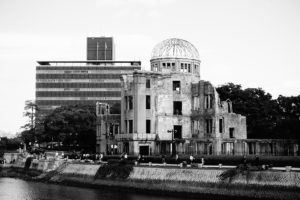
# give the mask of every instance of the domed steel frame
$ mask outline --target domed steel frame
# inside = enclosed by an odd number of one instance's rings
[[[151,59],[170,58],[178,58],[191,59],[200,60],[198,51],[197,50],[194,45],[185,40],[176,38],[172,38],[163,41],[155,46],[152,52]]]

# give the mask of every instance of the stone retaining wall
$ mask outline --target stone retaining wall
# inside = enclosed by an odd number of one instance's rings
[[[222,183],[217,177],[225,170],[217,169],[202,169],[180,168],[175,168],[141,167],[134,167],[134,168],[130,175],[129,179],[136,180],[146,180],[175,181],[195,182],[214,183]],[[290,172],[268,171],[253,171],[248,174],[241,174],[236,176],[232,179],[231,183],[242,184],[270,185],[275,186],[291,186],[300,187],[300,172]],[[224,181],[229,183],[229,180]]]
[[[100,166],[100,165],[82,164],[71,164],[73,163],[69,164],[60,172],[61,175],[76,176],[86,176],[95,177],[96,174]]]

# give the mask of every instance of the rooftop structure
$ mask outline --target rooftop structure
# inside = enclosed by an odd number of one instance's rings
[[[155,46],[152,52],[151,59],[171,58],[175,58],[190,59],[200,60],[198,51],[197,50],[194,45],[185,40],[180,39],[176,38],[170,38],[172,39],[167,39],[161,42]]]
[[[201,61],[199,59],[199,54],[196,48],[192,44],[185,40],[175,38],[171,38],[163,41],[155,46],[152,52],[151,61],[150,59],[151,65],[151,71],[164,72],[177,72],[197,75],[200,79],[200,65]]]
[[[112,37],[88,37],[87,40],[87,60],[114,60],[115,58],[115,46]]]

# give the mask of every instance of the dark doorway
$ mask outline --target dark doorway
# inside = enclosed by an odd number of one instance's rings
[[[182,126],[180,125],[174,125],[174,135],[173,139],[182,139]]]
[[[139,149],[140,154],[143,155],[149,155],[149,146],[140,146]]]
[[[167,148],[166,150],[167,147],[166,142],[162,142],[161,145],[161,149],[160,153],[163,155],[167,153]]]
[[[127,142],[125,142],[123,148],[123,152],[128,154],[129,152],[129,143]]]

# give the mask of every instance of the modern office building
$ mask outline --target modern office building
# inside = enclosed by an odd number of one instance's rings
[[[120,76],[123,74],[132,74],[134,70],[141,70],[141,61],[38,61],[39,66],[36,67],[36,103],[41,110],[40,114],[46,113],[60,106],[66,105],[87,104],[95,106],[98,101],[108,103],[112,106],[117,103],[120,103],[121,95],[121,85]]]
[[[113,39],[113,37],[88,37],[87,40],[87,60],[114,60],[115,58],[115,47]]]

